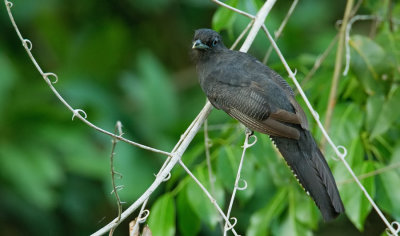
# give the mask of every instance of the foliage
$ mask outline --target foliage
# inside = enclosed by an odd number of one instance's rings
[[[246,18],[206,1],[196,0],[178,2],[169,0],[99,2],[83,1],[42,0],[37,3],[15,2],[13,9],[17,23],[25,36],[33,42],[33,52],[45,70],[57,72],[61,80],[55,85],[71,104],[86,111],[89,120],[111,131],[116,121],[122,120],[125,137],[147,145],[169,151],[204,104],[205,97],[200,90],[189,55],[192,33],[195,28],[211,27],[222,32],[226,46],[230,45],[249,22]],[[116,216],[115,199],[110,195],[111,187],[109,159],[110,139],[75,120],[71,122],[71,116],[40,79],[16,37],[3,6],[0,20],[3,26],[0,30],[0,197],[0,235],[80,235],[94,232]],[[346,146],[348,153],[347,160],[358,176],[389,167],[386,171],[363,179],[362,183],[390,220],[400,220],[400,170],[394,167],[400,162],[400,84],[400,3],[387,0],[383,1],[365,0],[358,13],[376,15],[382,21],[364,21],[354,23],[349,41],[351,57],[349,74],[340,78],[335,109],[329,133],[336,144]],[[239,219],[235,228],[241,235],[325,235],[329,232],[355,235],[365,232],[381,234],[385,227],[341,163],[333,160],[332,150],[327,146],[324,151],[338,183],[347,213],[332,223],[323,223],[318,209],[300,187],[266,136],[257,134],[258,142],[247,153],[242,174],[248,185],[247,190],[238,192],[231,215]],[[194,181],[176,166],[169,181],[150,198],[149,226],[155,235],[220,235],[219,215]],[[314,62],[336,35],[335,21],[343,17],[345,2],[301,0],[277,43],[292,68],[298,69],[297,77],[301,83],[312,67]],[[211,160],[215,179],[215,196],[222,209],[226,208],[232,191],[244,136],[242,127],[220,111],[213,111],[210,116]],[[138,198],[154,179],[164,157],[118,142],[114,168],[124,176],[116,182],[125,187],[119,193],[126,206]],[[336,48],[335,47],[312,78],[301,84],[320,117],[324,120],[332,78]],[[203,134],[199,133],[182,159],[206,187],[210,189],[204,150]],[[290,2],[278,1],[265,22],[271,33],[278,28],[290,6]],[[249,52],[261,59],[269,46],[268,40],[260,33]],[[232,0],[227,3],[254,14],[263,1]],[[268,65],[284,76],[286,71],[273,53]],[[322,140],[321,134],[309,115],[313,132],[317,140]],[[116,230],[116,235],[127,235],[126,222]]]

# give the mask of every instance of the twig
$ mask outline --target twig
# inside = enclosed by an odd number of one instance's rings
[[[252,15],[248,13],[233,7],[231,7],[231,6],[224,3],[218,0],[210,0],[213,2],[219,5],[236,12],[240,14],[250,18],[254,18],[254,16],[252,16]],[[260,8],[260,10],[259,13],[261,10]]]
[[[242,167],[245,154],[247,149],[252,146],[257,142],[257,137],[252,135],[251,131],[250,131],[246,129],[245,142],[244,140],[243,150],[241,158],[238,169],[234,187],[231,197],[230,203],[226,215],[228,220],[229,218],[237,190],[245,190],[247,187],[247,182],[243,179],[241,179],[240,175]],[[231,229],[228,224],[231,223],[227,220],[226,219],[224,230],[224,236],[226,236],[227,232]],[[254,137],[255,139],[252,143],[248,144],[249,138],[250,137]],[[240,187],[239,186],[239,180],[241,180],[244,182],[244,186]],[[237,219],[233,217],[229,219],[231,219]]]
[[[210,151],[211,145],[212,147],[212,142],[208,135],[208,120],[205,120],[203,125],[204,129],[204,138],[205,150],[206,162],[208,171],[209,185],[210,183],[211,192],[213,196],[216,196],[215,185],[214,186],[215,180],[215,178],[213,174],[211,160]],[[220,220],[219,223],[222,233],[223,231],[223,226]]]
[[[354,7],[353,8],[351,14],[351,16],[354,16],[356,14],[360,7],[363,2],[363,0],[358,0]]]
[[[139,236],[140,234],[139,229],[140,228],[136,227],[137,226],[136,221],[137,223],[137,219],[133,220],[129,223],[129,236]]]
[[[321,65],[325,60],[331,51],[333,47],[337,42],[338,38],[338,35],[336,35],[332,40],[326,49],[323,53],[323,54],[318,57],[314,64],[312,68],[309,72],[301,82],[301,85],[303,85],[308,82],[308,81],[315,73]]]
[[[332,80],[331,88],[325,118],[325,130],[329,130],[331,120],[333,112],[336,102],[336,96],[339,79],[342,66],[343,52],[344,45],[345,39],[345,31],[351,12],[353,5],[354,0],[348,0],[346,6],[344,15],[340,29],[338,39],[338,44],[336,56],[334,72]]]
[[[114,164],[115,148],[117,143],[117,139],[113,138],[112,141],[112,146],[110,158],[110,161],[111,175],[113,192],[115,196],[117,204],[118,209],[118,213],[117,222],[119,222],[121,217],[122,209],[122,207],[120,199],[117,191],[121,189],[117,187],[115,183],[115,176],[116,174],[122,177],[122,175],[118,173],[114,170]],[[117,121],[115,128],[115,134],[119,134],[119,136],[123,136],[122,129],[122,125],[120,121]],[[117,226],[115,226],[110,230],[109,235],[112,236]]]
[[[289,19],[294,11],[295,7],[297,6],[298,0],[294,0],[291,5],[285,17],[277,31],[274,34],[274,40],[277,41],[277,40],[280,36]],[[269,58],[272,51],[272,46],[270,46],[267,51],[262,62],[264,63],[262,64],[266,64]]]
[[[139,213],[137,218],[135,220],[132,229],[133,232],[139,232],[140,228],[139,225],[146,222],[146,221],[150,214],[150,211],[146,209],[145,208],[146,204],[148,201],[148,199],[146,199],[142,205],[142,206]]]
[[[346,76],[348,73],[349,68],[350,64],[350,56],[351,58],[350,51],[350,47],[349,43],[350,39],[350,31],[352,26],[355,21],[362,20],[371,20],[378,19],[376,16],[372,15],[356,15],[350,19],[346,27],[345,38],[346,57],[346,61],[345,68],[343,72],[343,76]]]
[[[253,25],[254,21],[255,20],[251,20],[249,23],[239,36],[235,41],[230,48],[232,51],[235,48],[250,28]]]
[[[214,183],[215,183],[215,178],[213,174],[211,162],[210,151],[210,147],[212,146],[211,139],[209,139],[208,134],[208,124],[207,120],[205,120],[204,125],[204,136],[205,150],[206,160],[208,172],[208,176],[211,189],[211,193],[215,196],[216,195]]]
[[[396,163],[394,163],[390,165],[373,171],[357,176],[359,180],[365,179],[370,177],[378,175],[383,173],[400,167],[400,162]],[[348,179],[337,183],[338,185],[342,185],[354,182],[354,179]]]

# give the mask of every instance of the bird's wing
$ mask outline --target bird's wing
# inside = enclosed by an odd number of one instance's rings
[[[294,97],[294,93],[292,89],[289,85],[286,80],[285,80],[277,73],[271,69],[266,66],[262,65],[264,68],[264,73],[267,73],[273,80],[277,82],[280,87],[285,91],[289,98],[289,100],[295,110],[296,115],[297,115],[301,122],[300,123],[301,127],[306,130],[309,130],[308,122],[305,114],[303,110],[295,99]]]
[[[234,82],[239,80],[230,79],[226,81],[222,81],[220,76],[219,79],[213,79],[214,82],[208,91],[207,95],[211,103],[217,108],[223,110],[249,128],[256,131],[279,137],[284,137],[298,140],[300,135],[298,129],[293,126],[297,125],[301,125],[302,121],[296,110],[291,104],[291,100],[285,92],[275,83],[271,80],[269,86],[262,86],[253,80],[241,80],[239,84]]]
[[[216,79],[218,83],[227,84],[231,87],[248,88],[254,93],[259,95],[264,98],[271,108],[271,118],[276,121],[296,124],[300,124],[302,129],[309,130],[308,122],[305,113],[295,99],[293,90],[286,81],[277,73],[257,60],[256,58],[248,54],[237,51],[228,51],[219,62],[225,65],[229,65],[230,70],[217,70],[212,74],[214,78],[207,81],[212,81]],[[235,54],[235,57],[234,57],[230,54]],[[223,65],[219,65],[220,67],[224,67]]]

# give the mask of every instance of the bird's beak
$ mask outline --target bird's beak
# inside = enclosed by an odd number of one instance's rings
[[[208,46],[207,45],[202,43],[200,39],[199,39],[195,41],[194,42],[192,48],[193,49],[207,49],[210,47]]]

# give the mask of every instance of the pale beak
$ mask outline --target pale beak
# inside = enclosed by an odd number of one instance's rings
[[[193,49],[206,49],[211,48],[205,44],[202,43],[200,39],[199,39],[195,41],[194,42],[192,48]]]

